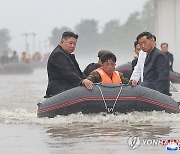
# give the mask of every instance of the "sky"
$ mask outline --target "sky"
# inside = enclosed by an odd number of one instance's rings
[[[50,51],[48,37],[51,37],[51,32],[55,27],[60,28],[66,26],[72,29],[79,23],[84,19],[94,19],[98,21],[99,29],[100,30],[102,29],[104,24],[114,19],[118,19],[121,25],[126,21],[130,14],[136,11],[140,12],[147,0],[0,0],[0,30],[4,28],[8,29],[10,33],[11,38],[10,45],[11,49],[21,52],[26,49],[25,44],[25,37],[27,39],[29,46],[30,53],[34,46],[36,51],[46,52]],[[25,36],[24,33],[29,33],[28,37]],[[37,35],[33,38],[33,33]],[[33,46],[33,39],[35,43]]]

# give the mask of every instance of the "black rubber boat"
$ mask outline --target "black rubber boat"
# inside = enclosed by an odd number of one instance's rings
[[[132,72],[132,67],[131,62],[128,62],[128,63],[120,65],[117,67],[116,66],[116,70],[123,73],[125,77],[130,79]],[[180,83],[180,73],[175,72],[171,71],[170,70],[169,78],[172,83]]]
[[[20,63],[12,63],[4,64],[4,65],[0,67],[0,74],[10,75],[11,74],[29,74],[33,73],[33,69],[31,65],[29,64],[18,62]]]
[[[124,64],[123,64],[116,67],[116,70],[122,73],[123,73],[124,77],[128,78],[129,79],[130,79],[132,72],[132,67],[131,62],[129,62]]]
[[[38,117],[47,117],[51,118],[60,115],[66,115],[81,112],[84,114],[100,113],[107,112],[122,113],[126,113],[134,111],[154,111],[152,110],[161,111],[165,111],[171,113],[179,113],[180,111],[179,107],[179,103],[170,97],[159,92],[140,86],[133,87],[125,85],[113,85],[115,84],[108,85],[103,84],[99,84],[94,86],[93,90],[89,91],[84,86],[80,86],[66,91],[47,99],[41,103],[38,103],[38,109],[37,113]]]
[[[39,61],[41,62],[31,62],[31,66],[34,68],[46,68],[47,66],[47,62],[43,62]]]

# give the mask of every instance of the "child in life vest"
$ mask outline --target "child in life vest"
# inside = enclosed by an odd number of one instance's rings
[[[94,83],[112,84],[119,84],[123,83],[125,84],[129,82],[129,80],[128,78],[124,78],[123,74],[117,71],[115,71],[116,61],[116,56],[112,53],[106,53],[101,56],[100,63],[101,67],[96,69],[92,72],[90,74],[87,78],[89,80],[93,82]]]

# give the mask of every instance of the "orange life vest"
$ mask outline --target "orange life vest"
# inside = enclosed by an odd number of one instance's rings
[[[95,70],[99,73],[99,74],[101,77],[101,82],[107,84],[118,84],[122,83],[121,79],[118,72],[116,71],[113,72],[112,79],[107,75],[107,72],[106,74],[102,68],[99,68]]]

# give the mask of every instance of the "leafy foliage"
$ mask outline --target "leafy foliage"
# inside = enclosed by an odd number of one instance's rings
[[[9,31],[6,29],[1,29],[0,32],[0,41],[1,39],[0,44],[0,56],[4,50],[9,50],[9,46],[8,45],[11,39],[11,37],[9,35]]]
[[[66,31],[71,31],[71,29],[67,27],[63,27],[59,29],[58,28],[54,28],[52,32],[52,36],[49,38],[50,42],[50,43],[52,46],[56,46],[60,41],[60,36],[62,36],[63,32]]]
[[[136,12],[132,13],[124,24],[120,24],[118,19],[110,20],[112,21],[107,22],[103,28],[101,34],[98,30],[98,21],[97,21],[93,19],[89,19],[83,20],[75,26],[75,30],[74,31],[79,35],[77,47],[77,50],[82,53],[96,53],[100,50],[105,49],[111,50],[114,52],[129,53],[131,52],[133,48],[133,44],[135,40],[137,35],[141,32],[146,31],[154,32],[154,0],[149,0],[144,6],[142,12]],[[63,31],[70,30],[70,28],[66,27],[64,27],[59,29],[57,28],[53,29],[52,34],[51,38],[50,36],[50,41],[51,45],[55,46],[59,41],[60,37],[63,32]],[[81,55],[85,55],[87,54],[83,54]]]
[[[84,52],[90,52],[90,53],[95,51],[95,53],[97,49],[95,48],[98,46],[99,40],[98,26],[98,22],[92,19],[93,20],[83,20],[75,27],[75,31],[79,36],[78,44],[79,44],[77,49]]]

